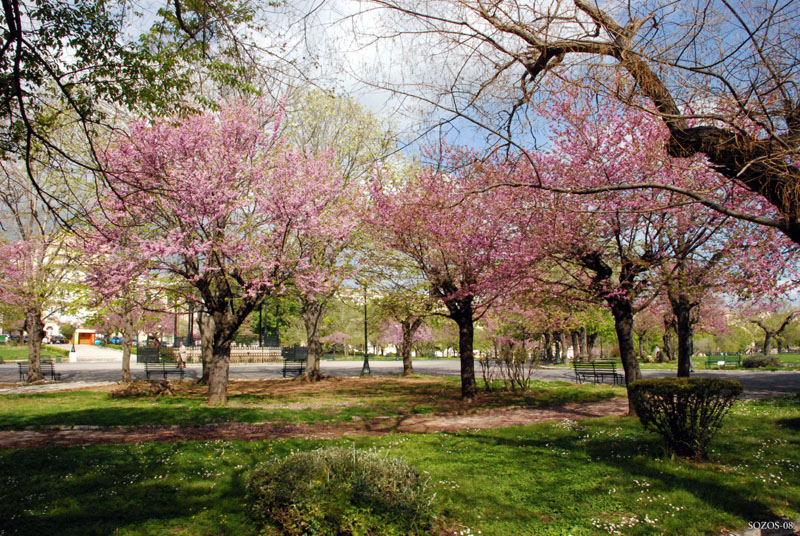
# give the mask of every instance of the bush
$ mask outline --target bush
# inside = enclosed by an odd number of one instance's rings
[[[282,534],[293,536],[312,534],[320,536],[337,535],[396,535],[419,534],[432,525],[434,518],[432,504],[433,498],[428,481],[401,459],[384,457],[373,451],[338,448],[330,448],[294,454],[284,458],[274,458],[262,464],[251,474],[248,485],[251,514],[260,522],[278,527]]]
[[[629,387],[630,400],[644,427],[658,432],[666,439],[668,447],[679,456],[706,460],[709,443],[720,427],[723,418],[735,400],[742,392],[742,386],[738,381],[732,380],[701,378],[660,378],[635,381]]]
[[[756,355],[745,357],[742,361],[742,366],[745,368],[761,368],[765,367],[770,368],[781,368],[782,364],[779,358],[775,356]]]
[[[68,357],[70,352],[69,351],[69,350],[51,346],[48,345],[43,347],[50,353],[55,354],[62,357]]]

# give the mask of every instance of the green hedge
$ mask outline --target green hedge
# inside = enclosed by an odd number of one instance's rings
[[[707,459],[709,443],[720,427],[725,415],[733,403],[743,390],[741,384],[734,380],[702,378],[671,378],[640,380],[632,383],[629,388],[630,400],[643,426],[659,433],[664,437],[669,448],[679,456],[701,459]]]
[[[745,368],[782,368],[782,361],[776,356],[755,355],[745,357],[742,361],[742,366]]]
[[[59,355],[63,357],[68,357],[69,355],[69,350],[51,346],[46,346],[43,348],[46,348],[48,352]]]

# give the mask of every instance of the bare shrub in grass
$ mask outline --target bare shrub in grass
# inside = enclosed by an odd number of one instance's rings
[[[664,437],[669,448],[679,456],[698,459],[707,459],[709,443],[721,426],[722,420],[736,399],[742,392],[741,384],[734,380],[699,378],[660,378],[635,381],[629,386],[629,397],[643,426],[657,432]]]
[[[503,383],[503,390],[514,392],[523,392],[529,390],[533,377],[533,373],[539,362],[540,356],[537,352],[530,353],[525,348],[507,345],[503,347],[497,359],[493,359],[489,357],[482,357],[479,361],[486,390],[492,390],[492,384],[495,379],[500,379]]]

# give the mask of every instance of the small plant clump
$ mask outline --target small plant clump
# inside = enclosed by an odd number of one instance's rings
[[[702,378],[658,378],[633,382],[630,386],[629,393],[631,402],[643,426],[659,433],[664,437],[669,448],[678,456],[699,459],[707,459],[709,442],[720,428],[722,420],[736,399],[742,392],[742,385],[737,381],[733,380]]]
[[[777,356],[756,355],[745,357],[742,361],[742,367],[747,368],[781,368],[782,366],[781,360]]]
[[[319,536],[354,535],[373,536],[381,535],[392,536],[425,534],[434,522],[433,498],[428,479],[417,472],[404,460],[382,456],[376,452],[337,447],[293,454],[284,458],[276,457],[260,465],[250,476],[248,487],[251,515],[262,524],[280,529],[280,534],[291,536],[311,534]]]

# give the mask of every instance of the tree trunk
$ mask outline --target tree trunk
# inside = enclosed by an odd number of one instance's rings
[[[594,347],[598,337],[597,333],[587,334],[587,359],[591,359]]]
[[[226,308],[225,310],[208,312],[204,315],[206,325],[202,335],[204,339],[209,338],[212,354],[207,364],[209,406],[219,406],[227,404],[227,386],[229,377],[230,359],[230,352],[234,335],[241,322],[239,317]]]
[[[459,351],[461,370],[462,399],[473,399],[477,393],[477,389],[475,377],[473,345],[474,339],[473,311],[472,306],[473,297],[469,296],[461,299],[448,301],[447,306],[450,313],[450,318],[454,320],[457,324],[459,329]]]
[[[227,401],[227,385],[229,377],[230,349],[232,338],[232,333],[229,338],[218,332],[214,337],[212,358],[208,364],[208,384],[209,406],[217,406],[226,405]]]
[[[590,357],[587,329],[584,325],[579,332],[579,338],[580,356],[582,361],[588,361]]]
[[[562,343],[561,333],[557,331],[553,331],[552,335],[555,347],[554,352],[554,357],[555,363],[563,362],[564,354],[564,349]]]
[[[573,353],[573,358],[577,361],[581,361],[583,356],[580,351],[580,335],[579,331],[575,330],[571,332],[571,334]]]
[[[410,322],[406,321],[400,321],[402,332],[402,338],[399,345],[399,351],[403,364],[403,376],[409,376],[413,374],[413,366],[411,356],[411,345],[410,341],[412,336],[410,332]]]
[[[554,360],[553,344],[551,335],[548,331],[543,334],[545,350],[545,358],[547,362],[553,362]]]
[[[132,330],[126,325],[122,331],[122,382],[126,383],[130,383],[132,379],[130,361],[132,350]]]
[[[671,361],[673,358],[673,351],[671,343],[671,335],[669,331],[665,331],[665,332],[662,338],[664,349],[664,353],[668,361]]]
[[[670,292],[668,296],[675,319],[675,324],[678,340],[677,357],[678,361],[677,372],[677,377],[689,377],[691,366],[691,358],[693,351],[692,336],[693,338],[693,323],[691,317],[692,310],[696,305],[696,303],[691,302],[687,296],[680,294],[675,295]]]
[[[772,343],[773,333],[771,330],[765,330],[765,337],[764,342],[762,347],[764,355],[770,355],[772,347]]]
[[[562,359],[564,363],[568,363],[569,359],[568,349],[570,345],[569,334],[565,331],[560,332],[560,336],[562,351]],[[573,359],[574,357],[574,350],[573,352]]]
[[[210,364],[213,358],[214,336],[215,326],[213,317],[209,314],[199,313],[198,318],[201,336],[201,350],[202,372],[201,376],[196,383],[204,385],[209,385],[210,369]]]
[[[308,359],[304,376],[309,381],[318,381],[322,378],[320,366],[320,361],[322,353],[322,346],[319,341],[318,330],[319,323],[325,309],[325,302],[321,301],[310,301],[306,299],[302,299],[302,316],[306,332],[308,347]]]
[[[642,377],[638,361],[635,353],[633,341],[633,325],[634,317],[632,305],[629,301],[616,298],[612,298],[607,300],[611,307],[611,311],[614,318],[615,328],[619,346],[621,360],[625,375],[626,386],[629,388],[630,384]],[[634,416],[635,412],[629,398],[629,415]]]
[[[41,311],[37,308],[33,307],[27,309],[25,313],[25,329],[28,334],[28,371],[27,382],[34,382],[43,380],[40,361],[41,343],[44,336],[44,324],[42,320]]]
[[[776,329],[772,329],[759,320],[753,320],[752,322],[756,323],[765,333],[765,338],[763,348],[764,355],[769,355],[772,348],[772,339],[779,337],[790,324],[798,313],[798,311],[794,311],[789,313],[780,326]]]
[[[409,376],[413,374],[412,354],[413,340],[414,335],[422,323],[422,317],[411,317],[400,322],[402,329],[402,339],[400,348],[403,364],[403,376]]]

